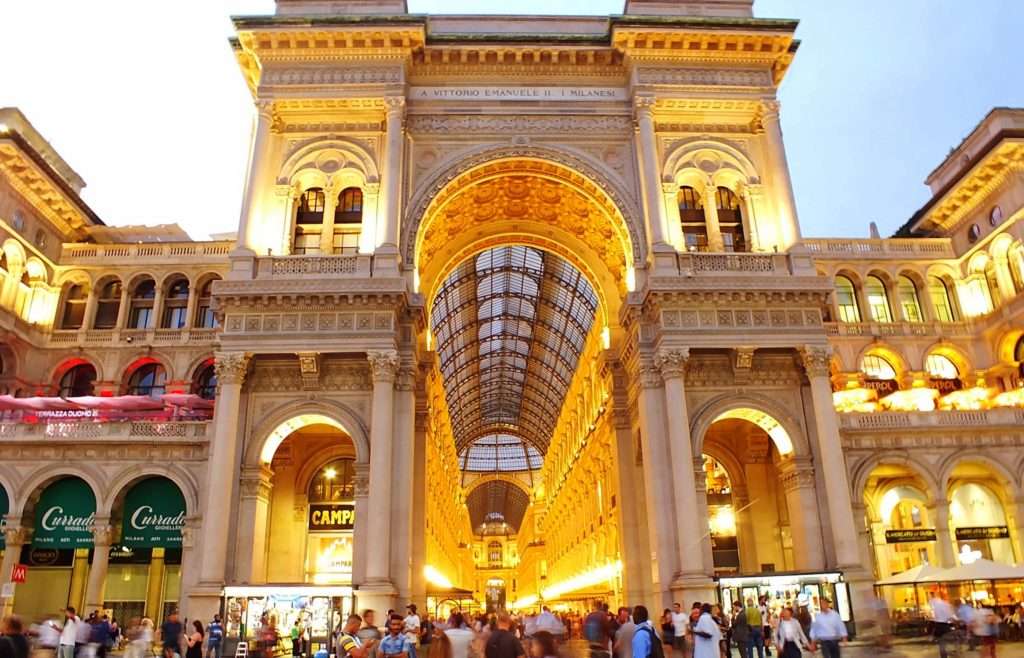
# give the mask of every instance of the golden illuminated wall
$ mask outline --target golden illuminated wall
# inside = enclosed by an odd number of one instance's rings
[[[437,570],[457,587],[471,588],[473,582],[471,545],[472,535],[465,503],[466,495],[462,487],[458,461],[440,372],[434,367],[427,379],[428,412],[426,438],[426,564]]]

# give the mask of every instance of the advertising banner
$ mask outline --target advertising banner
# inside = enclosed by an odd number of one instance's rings
[[[91,547],[93,543],[93,527],[96,506],[95,497],[89,485],[78,477],[69,477],[57,481],[47,487],[44,491],[35,507],[35,521],[32,545],[38,547],[69,548]]]
[[[168,479],[161,477],[154,477],[139,482],[126,494],[122,527],[122,544],[127,547],[166,548],[175,548],[182,546],[182,535],[181,531],[184,526],[186,510],[184,497],[176,485]]]
[[[354,503],[314,503],[310,505],[309,523],[308,528],[310,532],[319,532],[352,530],[354,526]]]

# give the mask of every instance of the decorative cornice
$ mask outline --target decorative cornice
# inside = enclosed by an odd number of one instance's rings
[[[367,358],[370,364],[374,383],[384,382],[391,383],[395,381],[400,363],[400,359],[397,350],[376,350],[367,352]]]
[[[825,377],[830,377],[831,354],[831,347],[819,346],[806,346],[799,349],[800,359],[808,378]]]
[[[251,354],[243,352],[216,352],[214,366],[219,388],[224,385],[242,385],[245,379],[251,359]]]
[[[662,378],[666,380],[685,377],[686,365],[689,358],[689,348],[674,348],[668,349],[664,348],[658,351],[655,361],[658,369],[661,374]]]

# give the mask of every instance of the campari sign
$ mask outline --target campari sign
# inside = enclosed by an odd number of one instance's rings
[[[154,547],[171,548],[182,547],[182,529],[185,524],[185,503],[183,495],[174,483],[164,477],[153,477],[138,483],[126,494],[122,527],[122,545],[129,547]]]
[[[73,477],[60,480],[46,488],[35,507],[35,523],[32,544],[37,547],[78,548],[93,546],[93,528],[96,506],[95,497],[87,482]]]

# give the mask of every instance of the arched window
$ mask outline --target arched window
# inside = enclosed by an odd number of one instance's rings
[[[133,372],[128,381],[127,394],[132,395],[147,396],[156,399],[165,394],[166,372],[159,363],[149,363],[139,367]]]
[[[197,371],[193,379],[192,386],[192,393],[206,400],[212,400],[216,398],[217,381],[216,372],[213,363],[209,363],[200,367]]]
[[[309,503],[327,503],[350,502],[354,500],[355,467],[353,459],[338,459],[332,461],[319,470],[310,483],[307,495]]]
[[[120,308],[122,292],[122,283],[117,279],[104,283],[100,288],[97,297],[97,304],[94,329],[113,329],[116,325]]]
[[[60,380],[58,394],[61,398],[90,396],[94,394],[94,385],[97,375],[95,367],[86,363],[73,366],[64,373]]]
[[[837,276],[835,280],[836,294],[836,303],[838,310],[840,321],[846,323],[857,323],[861,322],[861,317],[857,301],[856,292],[854,285],[850,279],[844,276]]]
[[[179,278],[172,281],[168,287],[164,302],[163,316],[161,323],[162,328],[177,329],[184,328],[187,320],[187,308],[189,293],[189,281],[184,278]]]
[[[879,355],[869,354],[862,358],[860,370],[865,379],[865,387],[878,391],[879,398],[899,390],[896,370],[889,361]]]
[[[1024,292],[1024,247],[1019,245],[1008,251],[1008,262],[1015,293],[1019,293]]]
[[[929,292],[937,318],[938,322],[953,322],[957,319],[947,285],[943,280],[936,276],[928,276],[928,282]]]
[[[337,254],[356,254],[359,250],[360,226],[362,219],[363,197],[362,191],[358,188],[351,187],[343,190],[339,195],[335,211],[333,232],[332,253]]]
[[[931,386],[944,394],[957,390],[962,387],[959,370],[952,360],[941,354],[932,353],[928,355],[925,365]]]
[[[886,290],[883,282],[877,276],[869,275],[865,281],[865,290],[871,317],[873,321],[881,323],[890,323],[893,321]]]
[[[130,311],[128,329],[148,329],[152,324],[156,291],[155,283],[152,279],[146,278],[137,282],[131,293]]]
[[[298,254],[320,254],[320,235],[323,227],[325,207],[325,192],[320,188],[310,188],[301,195],[296,211],[293,253]]]
[[[678,203],[685,244],[687,251],[706,251],[708,247],[708,238],[703,200],[700,194],[695,188],[688,186],[682,186],[678,195]]]
[[[74,284],[69,286],[65,295],[62,315],[61,318],[61,328],[70,330],[83,328],[87,295],[84,285]]]
[[[496,541],[491,541],[488,545],[488,562],[490,566],[501,566],[503,561],[502,556],[502,547],[500,542]]]
[[[1014,351],[1014,358],[1017,362],[1024,363],[1024,335],[1018,341],[1015,346]]]
[[[900,275],[897,279],[897,296],[903,319],[909,322],[922,322],[923,318],[920,305],[916,286],[910,278],[904,275]]]
[[[196,316],[194,326],[198,328],[214,328],[218,326],[217,320],[212,308],[212,284],[216,279],[210,279],[203,284],[200,288],[196,312]]]
[[[984,275],[988,290],[991,303],[991,308],[994,309],[1000,305],[1002,300],[1002,291],[1000,290],[996,268],[995,259],[990,257],[987,261],[984,272]]]
[[[725,187],[717,187],[716,192],[716,205],[720,228],[723,241],[724,250],[728,252],[742,252],[747,250],[743,231],[743,220],[740,199],[733,191]]]

